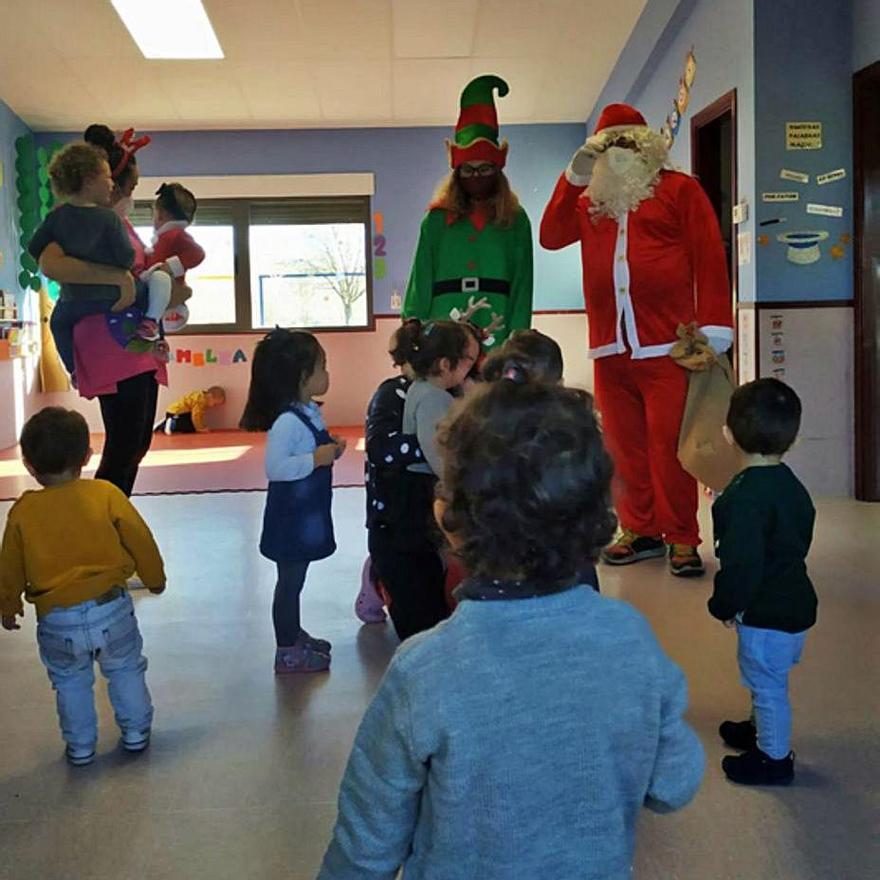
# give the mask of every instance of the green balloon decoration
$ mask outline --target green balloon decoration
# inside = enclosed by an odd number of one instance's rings
[[[57,301],[60,293],[60,285],[53,280],[49,280],[47,287],[49,297],[52,302]]]
[[[39,163],[43,166],[47,164],[49,159],[49,155],[46,147],[40,147],[37,151],[37,158]]]

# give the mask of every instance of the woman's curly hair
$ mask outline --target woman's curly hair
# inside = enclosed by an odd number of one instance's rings
[[[437,496],[446,503],[443,530],[459,539],[457,549],[470,572],[478,576],[522,580],[553,587],[574,579],[585,563],[593,560],[612,537],[617,523],[611,508],[610,489],[613,471],[592,406],[592,398],[585,392],[553,385],[502,381],[482,387],[457,405],[440,429],[439,442],[445,463]]]

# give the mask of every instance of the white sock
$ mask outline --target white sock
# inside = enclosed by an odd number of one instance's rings
[[[144,316],[158,322],[167,310],[170,302],[172,286],[172,279],[166,272],[156,271],[151,274],[148,283],[148,307]]]

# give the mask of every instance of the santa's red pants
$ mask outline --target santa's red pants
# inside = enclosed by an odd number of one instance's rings
[[[682,469],[677,456],[678,441],[687,394],[688,373],[667,356],[636,361],[627,353],[594,360],[596,404],[600,412],[606,444],[615,464],[615,502],[621,526],[644,536],[663,536],[666,542],[698,546],[700,542],[697,519],[698,493],[696,481]]]

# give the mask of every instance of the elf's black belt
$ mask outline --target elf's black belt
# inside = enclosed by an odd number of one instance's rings
[[[437,295],[453,293],[492,293],[504,295],[510,295],[510,282],[502,279],[479,278],[475,277],[467,277],[465,278],[444,280],[434,282],[432,286],[432,295]]]

